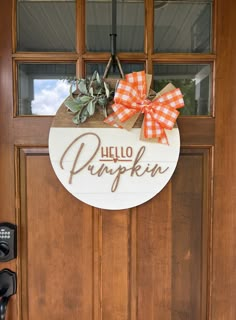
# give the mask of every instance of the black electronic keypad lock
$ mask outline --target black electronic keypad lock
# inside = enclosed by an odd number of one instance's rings
[[[17,242],[16,229],[16,225],[9,223],[0,223],[0,262],[5,262],[13,259],[16,258],[17,254]]]

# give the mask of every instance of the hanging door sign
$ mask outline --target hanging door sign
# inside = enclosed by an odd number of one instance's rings
[[[140,128],[134,128],[129,131],[113,128],[68,128],[52,127],[50,131],[49,142],[50,159],[55,172],[60,181],[68,191],[80,200],[92,206],[105,209],[123,209],[137,206],[147,201],[152,198],[161,191],[170,179],[175,169],[178,160],[180,147],[179,130],[175,128],[167,132],[169,146],[140,140]]]
[[[170,83],[151,99],[147,97],[150,85],[150,79],[143,70],[126,75],[125,79],[121,79],[116,87],[113,103],[111,107],[112,112],[104,118],[99,112],[95,113],[96,105],[104,106],[104,101],[108,101],[110,97],[110,91],[105,82],[95,73],[90,81],[79,80],[77,84],[80,93],[75,98],[72,93],[59,109],[51,127],[49,138],[49,152],[52,165],[57,176],[66,189],[78,199],[94,207],[114,210],[135,207],[151,199],[163,189],[170,179],[176,167],[179,155],[180,145],[179,131],[175,122],[179,113],[178,109],[184,106],[183,95]]]

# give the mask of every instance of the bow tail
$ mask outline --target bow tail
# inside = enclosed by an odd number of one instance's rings
[[[128,108],[120,104],[114,104],[113,103],[112,108],[114,112],[105,119],[104,122],[112,126],[121,128],[123,127],[121,124],[129,119],[133,116],[138,112],[137,110],[132,108]]]
[[[117,119],[117,115],[116,117],[115,113],[110,114],[105,120],[104,118],[104,123],[106,123],[110,125],[111,126],[118,128],[122,128],[119,124],[118,126]]]
[[[166,133],[164,129],[162,129],[163,131],[161,136],[157,138],[158,143],[169,145],[169,143]]]
[[[143,125],[144,137],[147,139],[153,138],[157,138],[158,143],[165,144],[169,145],[168,139],[165,131],[157,121],[154,119],[150,113],[146,113],[145,112]]]

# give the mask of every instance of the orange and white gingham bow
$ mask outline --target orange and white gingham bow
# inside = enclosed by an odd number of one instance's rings
[[[145,138],[157,138],[159,143],[168,144],[168,140],[164,129],[172,129],[179,114],[179,113],[176,109],[183,107],[184,105],[183,97],[180,89],[175,89],[164,94],[153,100],[153,101],[146,99],[146,76],[144,71],[139,72],[134,72],[125,76],[126,79],[121,79],[116,90],[114,98],[114,103],[112,106],[114,113],[107,117],[104,121],[111,125],[118,126],[115,119],[118,119],[122,124],[137,113],[140,112],[144,113],[143,131]]]

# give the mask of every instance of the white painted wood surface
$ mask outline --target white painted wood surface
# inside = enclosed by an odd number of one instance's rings
[[[59,180],[70,193],[80,200],[92,206],[105,209],[123,209],[137,206],[147,201],[155,196],[163,189],[170,179],[176,167],[179,155],[180,145],[179,131],[177,127],[170,131],[166,130],[169,142],[169,146],[151,142],[144,142],[139,139],[141,129],[135,128],[130,131],[114,128],[60,128],[52,127],[49,136],[49,149],[50,159],[54,170]]]

